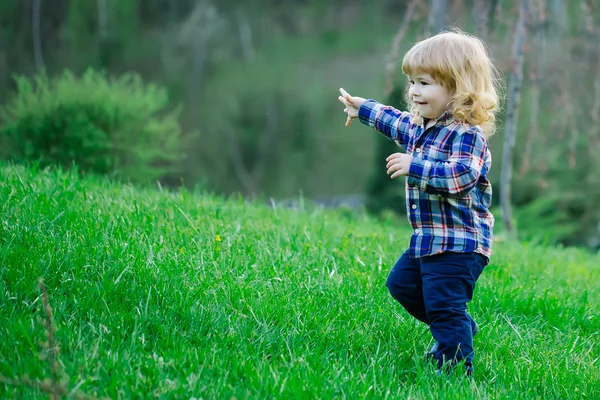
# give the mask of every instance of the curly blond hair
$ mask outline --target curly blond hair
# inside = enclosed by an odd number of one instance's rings
[[[405,55],[402,62],[402,72],[408,76],[413,76],[419,73],[425,73],[431,75],[433,79],[447,89],[453,96],[451,111],[455,119],[460,122],[480,126],[487,138],[495,133],[495,115],[499,108],[500,74],[488,55],[485,45],[480,39],[459,30],[454,30],[441,33],[419,42],[412,47]],[[418,112],[414,103],[408,98],[414,123],[422,123],[422,118]]]

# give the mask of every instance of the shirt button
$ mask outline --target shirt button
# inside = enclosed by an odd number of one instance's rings
[[[415,151],[418,153],[422,152],[421,151],[421,148],[417,148]]]
[[[417,209],[417,205],[416,204],[412,204],[411,208],[414,210]]]
[[[420,232],[420,230],[419,229],[415,229],[414,233],[415,231],[415,234],[419,234]]]

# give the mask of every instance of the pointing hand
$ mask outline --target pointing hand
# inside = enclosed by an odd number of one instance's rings
[[[338,96],[338,100],[346,106],[343,111],[347,114],[347,118],[345,126],[349,126],[354,118],[358,118],[358,111],[361,105],[364,103],[365,99],[361,97],[352,96],[348,93],[342,88],[339,88],[341,95],[342,96]]]

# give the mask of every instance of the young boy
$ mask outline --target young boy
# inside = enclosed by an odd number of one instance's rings
[[[387,173],[393,178],[406,176],[407,215],[413,231],[408,250],[404,252],[390,272],[386,284],[392,296],[413,316],[429,326],[436,343],[428,354],[437,361],[438,368],[453,366],[464,360],[467,376],[473,373],[473,336],[479,328],[467,311],[467,302],[472,300],[475,284],[491,256],[494,219],[490,211],[492,189],[487,176],[492,162],[486,139],[494,132],[494,124],[498,103],[496,71],[481,40],[457,31],[441,33],[418,43],[410,49],[403,59],[402,69],[410,82],[408,97],[411,112],[404,112],[360,97],[352,96],[342,89],[338,99],[346,106],[347,126],[356,118],[396,142],[406,153],[394,153],[387,158]]]

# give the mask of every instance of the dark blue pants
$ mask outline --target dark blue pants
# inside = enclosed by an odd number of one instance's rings
[[[487,263],[487,259],[478,253],[453,253],[449,252],[421,258],[411,258],[406,251],[397,262],[389,274],[386,284],[392,296],[413,316],[428,325],[435,340],[439,342],[438,350],[434,355],[440,368],[445,362],[457,363],[463,359],[470,364],[474,356],[472,332],[473,321],[467,310],[467,302],[471,301],[476,282]]]

